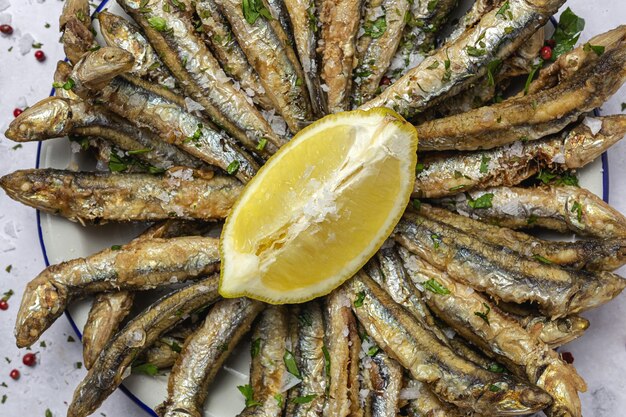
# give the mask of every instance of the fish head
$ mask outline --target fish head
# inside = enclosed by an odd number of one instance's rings
[[[20,142],[33,141],[64,136],[68,133],[71,127],[71,118],[72,112],[69,100],[56,97],[49,97],[39,102],[33,106],[27,109],[11,122],[5,134],[6,137],[12,140]]]
[[[134,64],[134,59],[133,55],[122,49],[114,47],[104,47],[95,51],[88,53],[75,65],[71,74],[71,78],[75,81],[77,87],[77,93],[83,96],[90,91],[98,91],[104,88],[112,79],[121,74],[129,72],[132,68]]]
[[[477,402],[485,406],[486,415],[505,416],[511,416],[531,414],[539,411],[549,406],[552,402],[551,396],[541,388],[530,385],[514,378],[500,375],[496,383],[483,387],[483,393]]]
[[[537,385],[541,387],[551,394],[553,399],[553,403],[550,408],[550,415],[557,416],[582,417],[581,405],[578,392],[584,392],[587,388],[583,379],[579,376],[574,367],[556,359],[554,362],[547,366],[537,381]]]

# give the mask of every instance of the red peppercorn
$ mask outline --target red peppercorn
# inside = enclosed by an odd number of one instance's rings
[[[549,39],[545,41],[546,45],[552,47],[550,48],[554,48],[556,45],[556,41],[553,39]]]
[[[23,113],[23,110],[19,108],[15,108],[13,111],[13,113],[14,117],[18,117],[19,115]]]
[[[14,369],[10,372],[9,376],[14,380],[18,380],[20,378],[20,374],[19,370],[15,369]]]
[[[45,61],[46,57],[45,53],[41,50],[37,50],[34,54],[35,58],[39,61],[41,62]]]
[[[570,352],[561,352],[560,355],[563,360],[567,363],[569,364],[573,364],[574,362],[574,357],[572,353]]]
[[[7,35],[11,35],[13,32],[13,27],[7,24],[3,24],[1,25],[0,26],[0,31],[1,33]]]
[[[0,300],[0,310],[7,310],[9,306],[6,300]]]
[[[540,53],[541,58],[545,60],[549,60],[552,58],[553,52],[551,47],[549,46],[545,46],[541,48]]]
[[[391,79],[389,77],[385,76],[384,76],[381,78],[380,85],[385,85],[387,86],[391,84]]]
[[[33,366],[36,364],[36,355],[33,353],[28,353],[24,355],[22,361],[24,365],[32,367]]]

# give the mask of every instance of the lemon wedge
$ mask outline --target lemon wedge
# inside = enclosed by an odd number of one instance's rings
[[[366,111],[345,112],[327,116],[304,129],[270,159],[245,188],[226,221],[221,238],[222,267],[219,292],[224,297],[248,297],[274,304],[305,302],[330,292],[359,270],[383,244],[399,220],[408,203],[415,179],[417,133],[414,127],[390,109],[377,108]]]

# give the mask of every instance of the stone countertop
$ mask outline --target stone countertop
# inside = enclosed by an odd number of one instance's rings
[[[31,369],[23,365],[20,358],[27,352],[16,349],[12,333],[15,317],[24,285],[45,267],[37,234],[35,211],[1,195],[0,200],[0,293],[12,289],[16,292],[7,311],[0,312],[0,416],[12,417],[25,416],[44,417],[48,408],[54,417],[64,416],[74,389],[86,373],[82,365],[81,346],[68,321],[61,317],[32,349],[38,355],[38,364]],[[0,131],[4,132],[12,117],[13,109],[33,104],[49,94],[56,61],[64,56],[56,27],[63,2],[58,0],[0,0],[0,24],[11,23],[15,30],[12,36],[0,35]],[[591,327],[585,336],[563,349],[573,352],[576,367],[588,383],[589,391],[581,396],[585,417],[614,417],[623,414],[626,407],[626,333],[626,295],[622,294],[617,300],[585,315],[591,320]],[[590,1],[570,0],[566,4],[586,20],[586,27],[580,41],[626,22],[626,4],[621,0]],[[626,141],[613,146],[609,153],[611,204],[622,212],[626,211]],[[0,176],[18,169],[35,167],[37,143],[27,143],[19,148],[2,136],[0,140]],[[108,416],[145,417],[146,413],[121,392],[117,390],[94,415]],[[621,113],[621,103],[626,101],[626,88],[622,88],[602,109],[604,114]],[[31,43],[41,43],[47,58],[43,64],[35,60]],[[8,374],[15,367],[22,373],[18,382],[11,379]]]

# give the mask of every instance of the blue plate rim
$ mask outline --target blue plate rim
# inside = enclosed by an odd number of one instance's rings
[[[609,201],[609,172],[608,153],[604,152],[601,156],[603,185],[603,200],[608,203]],[[41,225],[41,213],[38,209],[36,212],[36,220],[38,237],[44,261],[46,268],[50,266],[46,248],[43,237],[43,233]],[[158,417],[158,415],[147,405],[137,397],[127,388],[123,384],[118,388],[143,410],[151,416]],[[82,342],[82,333],[67,309],[64,313],[75,333]],[[35,168],[40,168],[41,155],[43,142],[39,142],[37,148]],[[102,0],[92,15],[92,18],[105,7],[109,0]],[[557,23],[553,16],[550,21],[556,26]],[[596,116],[601,115],[597,109],[593,111]],[[54,96],[55,90],[54,87],[51,91],[50,96]]]

